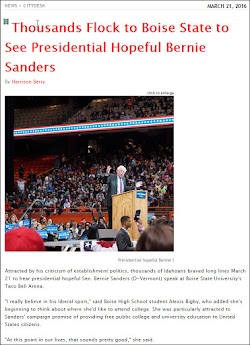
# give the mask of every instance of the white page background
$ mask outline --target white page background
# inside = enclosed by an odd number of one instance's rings
[[[249,247],[249,201],[248,197],[249,157],[249,113],[248,108],[249,86],[248,68],[249,58],[249,13],[245,10],[206,10],[206,2],[127,2],[91,3],[47,2],[48,10],[4,10],[4,17],[10,18],[12,22],[22,20],[28,24],[35,24],[35,18],[46,24],[82,24],[94,21],[101,23],[126,23],[138,25],[142,22],[173,24],[186,23],[215,25],[219,23],[228,25],[231,30],[227,33],[182,34],[177,32],[173,34],[84,34],[14,34],[11,25],[2,27],[2,113],[1,124],[4,129],[4,96],[49,95],[146,95],[148,91],[173,91],[175,103],[174,145],[175,159],[175,253],[114,253],[5,253],[2,235],[2,277],[6,268],[111,268],[132,268],[131,264],[118,262],[118,257],[174,258],[174,263],[133,264],[133,268],[214,269],[248,269]],[[132,282],[99,282],[67,284],[51,282],[48,289],[38,290],[5,289],[2,279],[2,298],[57,298],[141,298],[174,298],[243,299],[243,306],[235,308],[238,317],[234,320],[192,320],[111,321],[51,321],[51,326],[38,330],[34,328],[2,328],[2,339],[12,335],[36,337],[38,333],[53,338],[56,329],[62,337],[72,336],[101,337],[153,337],[155,344],[248,344],[248,270],[243,283],[229,282],[218,282],[214,284],[189,282],[182,283]],[[142,44],[146,42],[170,41],[176,44],[191,44],[197,42],[206,45],[206,53],[138,53],[133,55],[108,53],[102,54],[65,54],[4,53],[4,45],[6,41],[29,46],[30,42],[37,41],[42,44],[53,44],[70,41],[75,44],[108,41],[119,41],[128,44]],[[56,64],[56,73],[5,73],[3,65],[7,61],[22,63]],[[5,79],[33,79],[46,80],[46,85],[5,85]],[[4,171],[4,130],[2,129],[1,143],[2,151],[2,172]],[[2,173],[2,216],[4,211],[4,174]],[[78,10],[70,10],[68,6],[75,6]]]

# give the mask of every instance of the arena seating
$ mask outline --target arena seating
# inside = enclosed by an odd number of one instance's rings
[[[67,116],[69,110],[67,105],[53,105],[49,106],[36,108],[15,109],[14,114],[14,128],[24,128],[40,126],[45,126],[52,125],[62,123],[65,121],[65,116]]]
[[[141,118],[159,116],[173,115],[174,110],[173,97],[158,97],[144,96],[142,97],[121,97],[97,99],[94,100],[85,107],[76,106],[75,108],[70,108],[66,105],[54,105],[35,108],[15,109],[14,112],[14,128],[25,128],[41,126],[47,126],[66,123],[91,122],[115,120],[120,119]],[[73,109],[79,109],[77,111]]]
[[[49,170],[49,169],[53,168],[54,164],[54,161],[57,156],[58,155],[48,155],[46,156],[27,157],[19,157],[14,159],[14,181],[17,181],[19,178],[19,174],[18,170],[20,165],[23,164],[24,168],[24,179],[27,180],[30,173],[31,168],[37,176],[42,173]]]

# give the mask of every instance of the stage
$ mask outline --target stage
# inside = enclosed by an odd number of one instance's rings
[[[62,252],[72,252],[76,251],[87,252],[91,251],[96,252],[104,251],[111,252],[118,251],[115,241],[108,241],[86,240],[70,240],[62,241],[64,240],[60,241],[50,241],[44,242],[45,247],[51,248],[53,250],[52,248],[56,248],[60,247]],[[136,245],[137,241],[133,241],[132,240],[134,248]]]

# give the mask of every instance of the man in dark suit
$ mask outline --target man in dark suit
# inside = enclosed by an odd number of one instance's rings
[[[97,232],[99,227],[98,226],[97,220],[95,218],[94,220],[93,218],[92,223],[89,227],[89,229],[86,235],[87,235],[87,238],[92,240],[93,239],[97,239]]]
[[[134,248],[129,235],[128,228],[130,228],[132,224],[132,222],[129,216],[123,216],[121,219],[121,224],[122,226],[120,230],[117,235],[116,239],[116,243],[118,248],[118,251],[134,251]]]
[[[143,184],[142,183],[141,181],[136,183],[135,186],[127,186],[125,177],[126,169],[123,165],[120,165],[117,169],[116,174],[110,174],[111,167],[109,166],[108,166],[106,171],[108,176],[104,179],[104,183],[107,183],[108,187],[107,194],[107,200],[106,198],[107,204],[108,214],[109,220],[108,224],[109,224],[108,228],[112,229],[112,195],[123,193],[127,191],[135,189],[135,187],[139,187]]]

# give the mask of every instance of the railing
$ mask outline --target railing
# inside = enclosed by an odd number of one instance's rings
[[[80,219],[84,218],[88,219],[88,221],[92,219],[92,211],[91,209],[83,211],[84,210],[80,211],[80,212],[73,208],[69,209],[62,209],[62,214],[54,213],[55,207],[47,208],[43,208],[29,207],[29,209],[25,208],[11,209],[6,209],[6,211],[9,215],[13,213],[18,217],[18,216],[22,217],[26,212],[29,215],[30,212],[32,214],[32,218],[36,218],[41,215],[44,214],[44,215],[49,214],[47,217],[54,219],[54,218],[58,219],[61,218],[63,219],[68,218],[72,218]],[[174,211],[174,207],[163,206],[161,207],[149,207],[148,210],[149,213],[154,213],[156,217],[166,216],[168,220],[172,220],[172,218]],[[107,209],[103,208],[101,214],[107,219]],[[94,208],[93,214],[95,218],[98,218],[98,213]],[[50,213],[46,211],[50,211]]]
[[[168,220],[172,220],[172,217],[174,213],[174,207],[172,206],[159,206],[155,207],[149,207],[147,212],[154,213],[156,217],[166,216]]]

